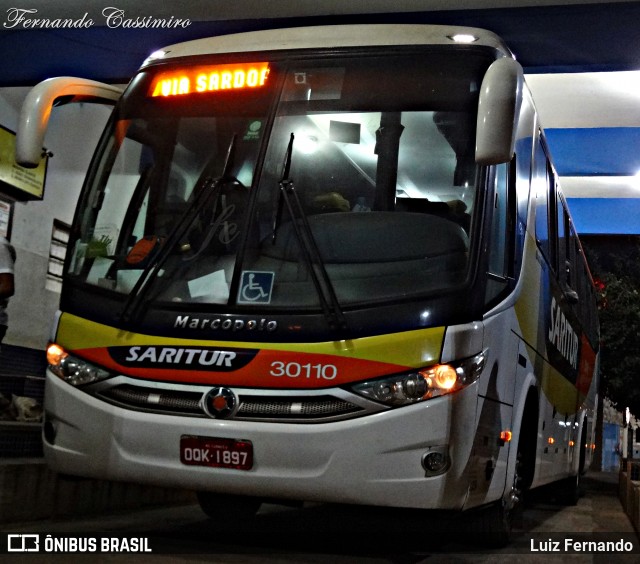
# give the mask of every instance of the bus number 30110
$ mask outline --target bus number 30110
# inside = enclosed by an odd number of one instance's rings
[[[335,379],[338,373],[338,369],[335,365],[327,364],[302,364],[295,362],[286,362],[276,361],[271,364],[270,375],[276,377],[302,378],[305,379],[318,379],[331,380]]]

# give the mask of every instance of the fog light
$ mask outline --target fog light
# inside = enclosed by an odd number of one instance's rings
[[[422,465],[426,472],[427,476],[439,475],[445,472],[448,468],[450,462],[446,447],[434,447],[422,457]]]

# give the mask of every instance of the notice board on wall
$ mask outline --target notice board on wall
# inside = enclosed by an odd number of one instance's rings
[[[45,153],[36,169],[19,166],[15,161],[15,133],[0,125],[0,194],[17,201],[36,200],[43,200],[48,157]]]

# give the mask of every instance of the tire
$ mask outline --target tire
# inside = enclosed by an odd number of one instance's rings
[[[511,541],[515,524],[520,521],[523,508],[522,492],[520,488],[521,477],[516,468],[512,487],[499,502],[495,504],[487,513],[486,520],[487,518],[486,530],[487,538],[484,544],[495,548],[507,546]],[[516,467],[520,466],[519,462]]]
[[[241,522],[245,522],[254,518],[260,508],[262,501],[260,498],[244,496],[239,496],[206,492],[197,492],[197,498],[202,511],[212,520],[218,524],[233,525]]]
[[[579,474],[583,474],[587,472],[586,463],[586,458],[587,426],[587,419],[585,418],[583,425],[580,442],[579,467]]]
[[[502,499],[482,509],[472,521],[471,530],[473,540],[478,544],[493,548],[504,547],[511,542],[514,528],[522,525],[522,515],[524,507],[524,496],[533,483],[535,469],[537,425],[537,394],[530,392],[527,397],[518,441],[515,470],[511,486],[505,493]]]
[[[573,506],[577,505],[581,494],[581,475],[579,471],[575,476],[570,477],[560,481],[556,487],[556,501],[562,505]]]
[[[581,496],[581,477],[586,471],[585,465],[586,459],[587,423],[585,419],[581,433],[578,470],[576,475],[560,481],[556,486],[556,501],[563,505],[572,506],[576,506]]]
[[[507,546],[511,541],[514,527],[520,520],[523,505],[520,487],[522,480],[519,470],[522,466],[519,452],[512,486],[499,501],[473,512],[469,526],[470,537],[473,543],[488,548],[501,548]]]

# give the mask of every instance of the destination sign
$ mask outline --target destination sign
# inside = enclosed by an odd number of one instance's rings
[[[206,93],[237,90],[258,89],[265,85],[269,74],[269,64],[264,62],[252,63],[230,64],[221,65],[188,67],[158,73],[153,80],[149,90],[149,97],[170,97],[198,93]]]

